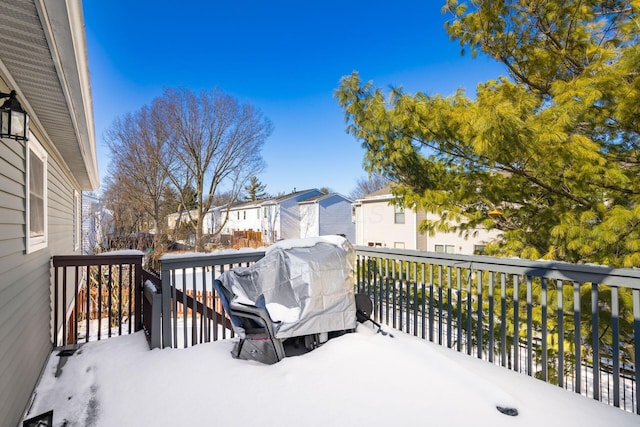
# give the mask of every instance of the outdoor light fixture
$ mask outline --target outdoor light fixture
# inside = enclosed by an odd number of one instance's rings
[[[0,108],[0,138],[11,138],[18,140],[26,141],[28,138],[28,128],[29,116],[23,109],[21,105],[16,98],[16,93],[14,89],[8,94],[0,92],[0,99],[4,98],[8,98],[2,105]]]

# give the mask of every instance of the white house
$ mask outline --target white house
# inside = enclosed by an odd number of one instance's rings
[[[109,246],[108,237],[113,230],[113,215],[111,211],[105,208],[99,198],[89,193],[84,193],[82,199],[82,253],[86,255],[98,253]]]
[[[425,219],[434,220],[439,217],[435,214],[422,211],[406,210],[400,205],[393,203],[394,199],[390,187],[369,194],[353,203],[353,218],[356,230],[356,245],[363,245],[461,254],[467,254],[482,253],[485,244],[498,237],[499,232],[495,230],[478,229],[476,235],[466,239],[455,232],[446,233],[437,231],[433,236],[418,231],[419,223]]]
[[[237,231],[251,231],[260,232],[264,243],[273,243],[282,239],[307,237],[331,234],[338,234],[343,235],[351,241],[355,241],[355,228],[351,218],[351,200],[337,193],[326,194],[317,189],[308,189],[270,198],[236,204],[228,208],[224,206],[215,207],[209,210],[205,216],[203,223],[203,234],[212,234],[222,227],[221,233],[230,235]]]
[[[190,210],[189,212],[183,211],[172,213],[167,216],[167,225],[169,230],[174,230],[177,224],[182,224],[189,223],[189,217],[195,218],[197,213],[196,210]]]
[[[261,205],[264,200],[258,200],[240,203],[232,206],[227,213],[226,207],[214,208],[209,212],[215,212],[215,216],[218,220],[228,218],[222,230],[222,234],[231,234],[235,231],[262,231],[262,209]],[[205,233],[211,233],[215,231],[215,227],[211,227],[210,231],[205,230]],[[211,220],[208,224],[214,224]],[[215,223],[220,225],[220,222]]]
[[[309,198],[298,203],[300,215],[300,236],[301,238],[325,235],[342,235],[347,238],[350,242],[355,242],[355,226],[351,219],[351,205],[354,201],[336,193],[324,194]]]

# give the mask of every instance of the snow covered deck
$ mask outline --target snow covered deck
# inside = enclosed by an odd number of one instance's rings
[[[142,332],[85,344],[62,365],[56,351],[52,354],[39,385],[29,417],[53,409],[55,426],[144,426],[208,425],[237,426],[258,424],[268,426],[348,426],[485,425],[489,426],[594,425],[638,426],[640,422],[638,416],[560,388],[396,331],[393,338],[376,333],[365,325],[359,325],[356,332],[331,340],[321,347],[305,355],[287,358],[274,365],[234,359],[229,355],[234,339],[211,342],[184,349],[150,349]],[[518,409],[518,416],[503,415],[496,406]]]

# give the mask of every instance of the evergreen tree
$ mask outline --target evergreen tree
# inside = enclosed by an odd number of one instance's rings
[[[254,201],[262,199],[266,197],[265,188],[267,187],[263,184],[262,184],[256,176],[252,176],[249,181],[249,182],[244,188],[246,193],[245,200],[248,201]]]
[[[407,207],[439,213],[440,220],[420,224],[423,231],[456,229],[470,234],[478,225],[503,230],[502,241],[486,247],[492,254],[627,266],[640,266],[640,57],[640,0],[577,1],[573,0],[475,0],[466,2],[448,0],[443,10],[453,17],[446,25],[450,37],[474,55],[481,53],[503,63],[509,76],[479,84],[475,98],[470,98],[461,90],[449,97],[419,93],[411,95],[394,89],[387,95],[370,83],[363,83],[357,73],[344,77],[336,93],[348,121],[348,131],[357,137],[366,149],[365,168],[394,180],[394,193],[404,198]]]

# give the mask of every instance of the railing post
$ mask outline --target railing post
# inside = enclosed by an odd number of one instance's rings
[[[171,316],[171,293],[170,270],[160,260],[161,268],[161,274],[162,292],[161,290],[162,308],[162,348],[173,347],[171,327],[172,327]]]
[[[135,264],[134,283],[134,314],[135,320],[134,329],[136,332],[142,329],[142,300],[143,296],[142,287],[142,256],[140,262]]]

